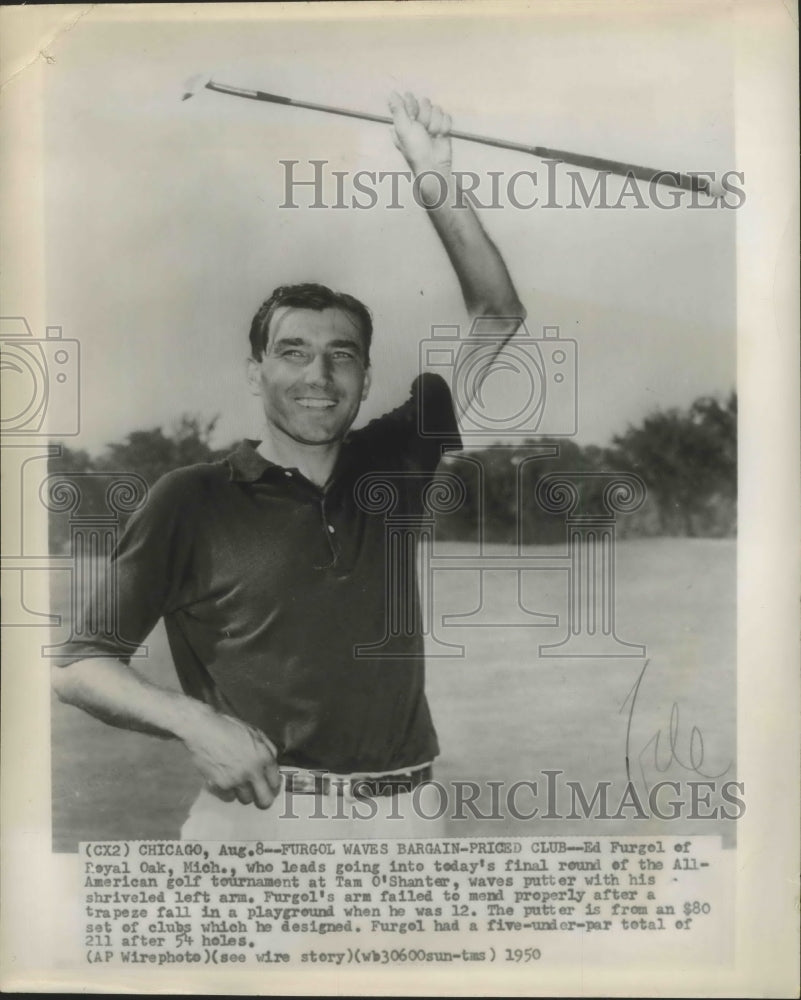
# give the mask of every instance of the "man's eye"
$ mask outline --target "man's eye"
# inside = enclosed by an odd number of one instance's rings
[[[292,359],[301,359],[305,357],[303,352],[297,349],[288,349],[283,351],[281,356],[286,357]]]
[[[355,360],[355,354],[349,351],[339,351],[334,353],[333,357],[337,360]]]

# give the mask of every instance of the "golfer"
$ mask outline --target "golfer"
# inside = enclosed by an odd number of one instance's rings
[[[399,515],[420,508],[419,478],[432,477],[443,450],[461,446],[447,382],[432,373],[416,377],[406,403],[357,431],[349,431],[370,388],[371,316],[361,302],[316,283],[277,288],[257,312],[250,329],[249,388],[261,398],[266,425],[261,442],[244,442],[224,461],[175,470],[156,483],[144,508],[132,517],[116,550],[119,636],[139,644],[163,617],[182,692],[162,689],[139,674],[113,636],[74,642],[53,670],[58,697],[113,725],[182,741],[205,782],[181,834],[188,839],[228,840],[440,835],[438,796],[426,803],[438,746],[424,690],[423,638],[418,625],[400,638],[396,656],[370,658],[362,649],[385,636],[388,611],[385,576],[388,563],[383,516],[364,510],[354,487],[368,473],[414,473],[417,490],[399,489]],[[391,95],[395,141],[417,179],[422,200],[456,272],[469,314],[486,317],[499,349],[525,315],[501,257],[469,205],[459,204],[451,167],[450,117],[426,99]],[[419,623],[418,594],[411,593],[403,620]],[[423,407],[427,434],[419,432]]]

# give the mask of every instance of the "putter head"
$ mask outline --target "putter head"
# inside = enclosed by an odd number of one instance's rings
[[[717,202],[722,201],[726,193],[726,191],[720,179],[719,180],[716,175],[714,178],[710,178],[707,188],[707,194]]]
[[[211,82],[211,77],[207,74],[197,74],[188,79],[184,86],[184,92],[182,98],[184,101],[192,97],[198,90],[206,87],[209,82]]]

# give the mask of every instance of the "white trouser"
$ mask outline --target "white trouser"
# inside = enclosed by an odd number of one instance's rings
[[[356,800],[333,789],[326,794],[289,794],[282,788],[272,806],[266,810],[236,802],[225,802],[205,789],[200,792],[181,831],[182,840],[211,841],[281,841],[343,839],[393,839],[446,837],[446,803],[440,786],[425,783],[411,792]]]

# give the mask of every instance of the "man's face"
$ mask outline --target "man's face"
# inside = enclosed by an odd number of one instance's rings
[[[300,308],[284,307],[277,310],[270,322],[267,344],[262,361],[248,360],[248,376],[251,392],[261,397],[268,424],[296,442],[309,445],[326,444],[341,440],[353,422],[368,391],[370,378],[365,358],[365,348],[357,320],[347,312],[334,308],[318,311]]]

